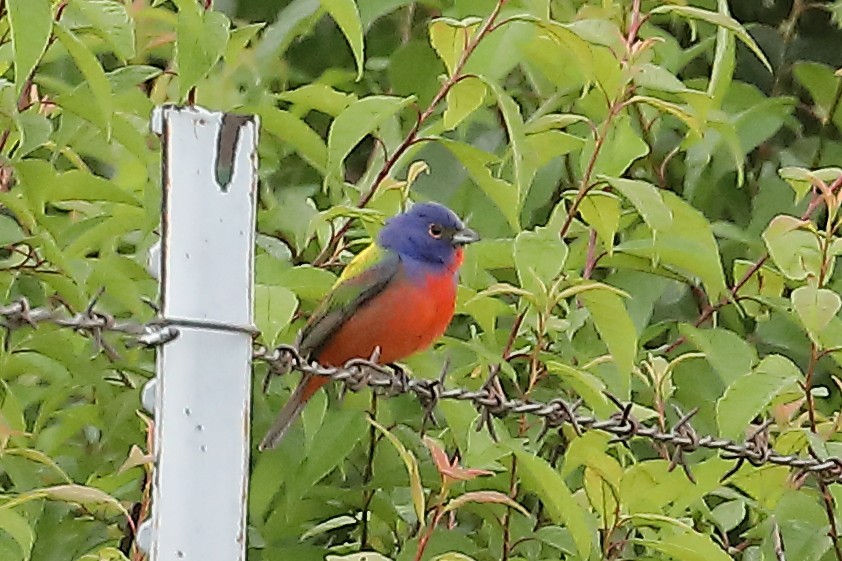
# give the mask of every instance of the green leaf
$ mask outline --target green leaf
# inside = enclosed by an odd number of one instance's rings
[[[730,31],[752,51],[764,65],[771,74],[773,72],[772,68],[765,55],[754,40],[740,23],[726,13],[710,11],[690,6],[672,5],[659,6],[650,11],[651,14],[668,13],[676,14],[689,19],[696,19],[708,22]]]
[[[701,212],[670,191],[662,191],[661,195],[673,218],[670,227],[656,233],[651,240],[643,239],[627,241],[617,246],[615,250],[648,257],[671,266],[691,280],[698,276],[712,300],[719,298],[727,293],[727,289],[718,245],[713,235],[711,225]]]
[[[312,83],[278,94],[279,99],[295,104],[297,108],[305,111],[316,110],[334,117],[338,115],[357,99],[356,95],[339,91],[321,83]]]
[[[67,50],[84,76],[93,96],[93,101],[105,125],[106,134],[110,135],[110,128],[113,111],[112,106],[112,92],[110,83],[102,67],[93,52],[74,34],[65,28],[60,22],[54,26],[54,32],[57,38]]]
[[[19,242],[25,239],[25,235],[17,221],[13,218],[5,214],[0,214],[0,247],[5,247]]]
[[[368,421],[390,442],[397,452],[406,467],[410,483],[410,492],[417,519],[422,530],[426,526],[425,517],[426,510],[424,488],[421,479],[419,467],[417,459],[414,454],[405,447],[392,432],[382,426],[373,419],[368,418]]]
[[[657,539],[639,538],[633,538],[632,542],[653,550],[663,553],[673,559],[683,561],[731,561],[731,557],[707,535],[701,534],[688,525],[676,519],[665,516],[650,514],[636,514],[628,518],[634,526],[653,526],[661,528]]]
[[[497,84],[488,80],[484,80],[492,93],[496,97],[506,130],[514,168],[514,183],[518,193],[518,211],[523,202],[535,175],[535,168],[526,161],[525,127],[519,106],[509,94]]]
[[[519,473],[521,478],[521,482],[526,490],[536,494],[546,508],[548,516],[556,523],[562,524],[569,530],[573,537],[579,557],[583,559],[589,559],[592,546],[592,537],[593,533],[581,506],[576,501],[561,475],[544,459],[525,450],[518,445],[511,450],[517,456]]]
[[[295,294],[285,287],[257,284],[255,288],[254,296],[255,300],[255,322],[262,335],[262,342],[270,346],[276,344],[279,333],[289,325],[298,306],[298,300]]]
[[[319,0],[292,0],[279,11],[273,24],[269,25],[257,45],[255,54],[258,62],[262,65],[273,65],[280,59],[295,39],[307,33],[321,17],[320,4]]]
[[[716,410],[720,434],[726,438],[741,440],[747,436],[745,432],[755,417],[762,413],[772,400],[788,389],[797,390],[795,384],[801,377],[801,373],[797,366],[788,359],[780,355],[768,355],[748,374],[739,377],[728,387],[722,397],[718,400]]]
[[[620,202],[617,197],[611,195],[601,191],[593,191],[581,201],[579,210],[585,222],[595,229],[609,255],[613,253],[614,239],[619,227],[620,215]]]
[[[558,114],[554,113],[540,116],[529,120],[525,125],[525,132],[528,134],[534,134],[550,130],[561,129],[576,123],[584,122],[588,122],[588,118],[582,115],[574,114]]]
[[[449,75],[453,74],[465,48],[481,20],[475,17],[471,17],[461,21],[457,21],[449,18],[439,18],[432,21],[429,26],[430,43],[446,66]]]
[[[16,125],[21,135],[21,139],[15,151],[14,155],[15,159],[23,158],[37,148],[48,142],[53,131],[52,122],[46,117],[35,111],[26,111],[15,116]]]
[[[77,10],[90,24],[94,32],[112,47],[115,54],[125,61],[135,56],[135,40],[134,25],[128,13],[125,5],[121,2],[113,0],[85,0],[70,2],[68,10]]]
[[[262,126],[265,130],[291,145],[308,164],[321,173],[325,172],[327,165],[327,148],[321,137],[305,122],[291,113],[274,107],[262,105],[258,107],[251,107],[250,110],[260,116]]]
[[[464,505],[472,502],[485,504],[489,503],[504,504],[516,510],[528,518],[530,513],[522,506],[507,495],[497,491],[471,491],[463,494],[449,501],[445,507],[444,512],[455,511]]]
[[[53,18],[48,0],[8,0],[7,4],[14,56],[15,80],[16,91],[20,93],[24,86],[27,79],[33,71],[46,50],[53,26]]]
[[[2,506],[6,508],[26,503],[33,500],[47,499],[82,505],[90,509],[97,506],[106,507],[112,514],[121,514],[127,518],[129,517],[128,512],[120,502],[107,493],[97,488],[75,484],[68,484],[36,489],[21,494],[13,498],[6,500]]]
[[[377,129],[388,119],[395,115],[402,109],[415,101],[414,97],[403,98],[388,96],[373,95],[354,102],[338,115],[331,125],[328,135],[328,163],[327,168],[328,176],[341,181],[344,177],[344,159],[363,138]]]
[[[782,296],[785,286],[785,277],[771,266],[762,266],[748,278],[736,295],[741,296],[756,296],[776,298]],[[754,262],[738,259],[734,261],[733,274],[733,279],[743,279],[755,266]],[[749,316],[758,318],[762,316],[764,307],[762,303],[749,299],[745,299],[740,302]]]
[[[593,160],[593,155],[596,148],[596,141],[591,137],[586,140],[579,159],[581,173],[586,175],[590,171],[589,177],[592,179],[600,175],[619,177],[630,167],[633,162],[649,153],[649,147],[637,133],[631,123],[631,119],[626,115],[621,115],[613,121],[612,125],[605,134],[605,138],[599,152]]]
[[[108,201],[136,206],[140,206],[140,202],[136,197],[121,189],[114,183],[94,175],[87,171],[79,170],[72,170],[59,175],[57,182],[53,185],[50,191],[50,196],[53,202],[58,201],[78,200],[95,201]]]
[[[445,146],[460,162],[468,172],[471,178],[494,203],[505,217],[513,230],[519,230],[518,193],[515,187],[506,181],[494,176],[488,166],[499,161],[496,156],[470,145],[442,138],[438,138],[438,142]]]
[[[321,4],[338,25],[345,36],[352,50],[356,64],[358,81],[362,78],[364,67],[364,45],[363,30],[357,3],[352,0],[321,0]]]
[[[345,555],[325,555],[325,561],[392,561],[392,559],[377,552],[373,551],[363,551]]]
[[[605,383],[596,376],[588,372],[557,361],[547,361],[546,366],[548,371],[560,377],[563,381],[563,386],[571,388],[577,396],[581,397],[586,405],[598,415],[603,416],[609,416],[616,411],[616,407],[608,401],[605,395],[606,388]]]
[[[521,231],[515,239],[514,256],[518,277],[522,287],[534,294],[546,292],[547,288],[559,274],[567,258],[568,248],[555,231],[546,227],[540,227],[533,231]],[[540,281],[544,288],[540,289],[535,281]]]
[[[631,373],[634,367],[635,358],[637,353],[637,334],[636,329],[621,298],[613,291],[601,289],[583,291],[579,297],[587,308],[601,337],[611,354],[618,370],[627,382],[625,390],[628,394]]]
[[[833,118],[838,127],[840,122],[839,118],[835,118],[838,111],[833,114],[835,93],[839,79],[834,73],[834,69],[822,63],[810,61],[798,61],[792,65],[792,74],[796,80],[807,89],[814,102],[813,111],[825,124]]]
[[[537,170],[548,164],[553,159],[559,156],[564,155],[579,149],[583,146],[584,142],[582,138],[557,130],[549,130],[527,134],[525,138],[525,153],[524,157],[529,179]],[[529,191],[528,187],[525,194],[520,198],[525,199]]]
[[[346,460],[357,443],[365,433],[365,416],[358,412],[344,410],[329,416],[325,416],[323,422],[308,443],[303,462],[301,466],[300,481],[296,482],[294,491],[290,491],[287,496],[288,500],[295,501],[301,497],[323,478],[338,467]]]
[[[22,559],[26,560],[30,559],[30,555],[35,541],[35,532],[32,526],[31,527],[26,518],[14,510],[7,508],[0,508],[0,530],[8,534],[16,541],[20,548],[23,555]]]
[[[230,32],[228,44],[223,55],[225,62],[229,64],[236,64],[238,61],[246,46],[257,34],[261,30],[268,24],[260,22],[238,27]]]
[[[796,202],[800,201],[803,197],[810,193],[814,186],[819,185],[823,182],[828,185],[837,180],[842,173],[842,168],[835,167],[831,167],[815,170],[811,170],[800,167],[789,166],[779,169],[778,174],[783,179],[790,185],[795,192],[796,196]]]
[[[720,109],[732,83],[736,64],[736,38],[726,27],[719,27],[717,30],[713,65],[711,71],[711,75],[707,90],[708,94],[713,101],[712,107]],[[729,17],[727,0],[717,0],[719,11],[725,18]]]
[[[452,130],[474,111],[481,106],[486,94],[486,85],[480,80],[473,77],[468,77],[455,84],[448,92],[446,98],[447,105],[443,117],[445,130]]]
[[[665,68],[661,66],[649,63],[642,63],[632,67],[635,72],[634,79],[635,86],[671,93],[683,93],[690,91],[684,83],[671,72]]]
[[[747,341],[734,332],[719,327],[703,329],[683,323],[680,327],[680,333],[687,338],[688,342],[704,354],[705,358],[721,379],[725,385],[729,385],[738,379],[748,374],[758,361],[757,352]]]
[[[670,102],[651,96],[636,95],[629,100],[629,103],[644,103],[653,107],[663,113],[669,113],[681,120],[695,134],[700,137],[703,135],[701,123],[694,114],[691,107]]]
[[[813,341],[820,345],[822,333],[837,313],[842,305],[842,300],[838,294],[828,289],[808,285],[796,288],[791,295],[791,301],[797,315]]]
[[[454,552],[448,552],[441,555],[436,556],[432,561],[476,561],[475,558],[468,556],[458,552],[452,551]]]
[[[227,16],[221,12],[200,10],[197,2],[179,8],[175,57],[179,78],[179,96],[182,100],[189,91],[208,75],[224,53],[228,43],[230,22]]]
[[[649,227],[654,231],[665,231],[673,226],[673,216],[672,212],[665,202],[660,190],[647,181],[611,177],[599,175],[598,179],[607,182],[629,200]]]
[[[822,255],[819,241],[815,232],[811,231],[811,223],[786,215],[778,215],[771,221],[762,236],[771,257],[778,268],[784,275],[793,280],[802,280],[810,276],[818,277],[822,264]]]

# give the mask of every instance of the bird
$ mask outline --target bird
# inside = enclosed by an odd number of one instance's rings
[[[408,210],[389,219],[371,244],[348,264],[334,286],[302,328],[297,338],[297,349],[303,359],[328,366],[341,366],[351,359],[372,357],[377,349],[380,364],[392,364],[429,347],[444,333],[454,314],[459,269],[464,259],[464,246],[479,240],[479,235],[465,225],[453,211],[438,203],[427,202],[413,204]],[[329,377],[305,373],[259,445],[260,450],[275,448],[316,391],[329,381]]]

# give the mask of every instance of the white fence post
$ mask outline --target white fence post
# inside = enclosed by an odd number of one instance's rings
[[[144,528],[152,561],[245,561],[253,318],[253,262],[257,181],[257,148],[258,126],[257,119],[207,111],[201,108],[164,106],[153,113],[152,127],[162,138],[163,213],[160,276],[162,314],[165,321],[178,328],[179,336],[159,349],[154,397],[155,437],[155,467],[151,525]]]

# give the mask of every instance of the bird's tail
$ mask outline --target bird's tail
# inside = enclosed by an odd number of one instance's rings
[[[290,427],[301,414],[305,405],[316,391],[328,381],[327,377],[305,374],[301,381],[277,416],[272,425],[263,438],[258,449],[262,451],[277,447]]]

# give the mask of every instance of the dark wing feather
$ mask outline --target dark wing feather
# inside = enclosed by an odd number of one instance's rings
[[[341,282],[332,290],[310,318],[299,335],[299,352],[307,359],[317,359],[320,351],[338,329],[360,308],[385,289],[398,273],[400,264],[399,256],[387,250],[379,261],[355,276]]]

